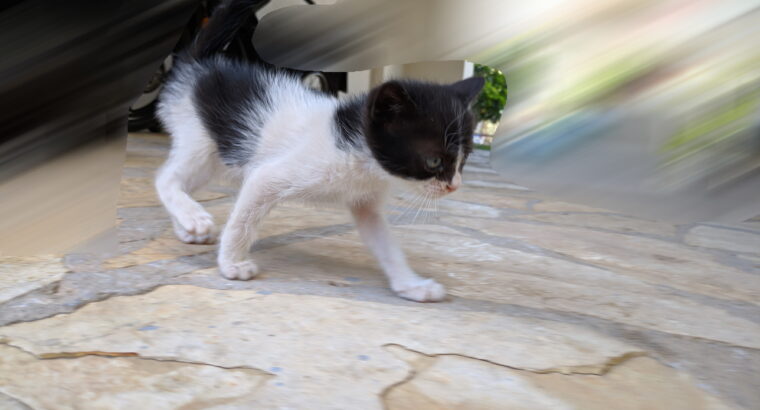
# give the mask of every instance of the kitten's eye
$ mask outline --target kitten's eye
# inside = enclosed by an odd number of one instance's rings
[[[430,157],[426,159],[426,166],[430,169],[434,169],[438,168],[441,164],[441,158],[439,157]]]

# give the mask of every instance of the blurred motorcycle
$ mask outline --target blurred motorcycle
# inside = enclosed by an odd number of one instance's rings
[[[167,56],[145,87],[142,93],[129,109],[128,122],[128,132],[134,132],[144,130],[155,132],[161,131],[161,126],[155,115],[156,107],[161,90],[172,68],[173,62],[176,54],[190,45],[200,30],[206,25],[214,10],[222,0],[203,0],[185,28],[181,37],[171,55]],[[253,62],[261,60],[254,48],[252,39],[254,31],[259,21],[255,13],[270,2],[262,2],[257,10],[252,11],[249,23],[224,50],[225,54],[231,57]],[[347,91],[347,73],[331,73],[312,71],[304,71],[288,69],[300,76],[305,85],[316,90],[337,96],[340,91]],[[306,4],[315,5],[312,0],[303,0]]]

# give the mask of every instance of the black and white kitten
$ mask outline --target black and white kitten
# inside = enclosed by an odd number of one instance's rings
[[[159,116],[172,137],[172,148],[168,159],[157,174],[156,186],[161,200],[172,217],[175,232],[182,241],[189,243],[211,243],[215,241],[216,229],[212,216],[189,195],[204,185],[218,172],[225,171],[240,179],[241,189],[221,237],[218,261],[221,274],[228,279],[249,280],[257,274],[258,268],[251,258],[250,249],[256,237],[257,226],[277,202],[289,199],[346,204],[351,210],[361,237],[377,259],[389,279],[391,288],[401,297],[420,302],[440,301],[445,297],[445,288],[433,280],[420,277],[409,267],[402,251],[392,239],[381,211],[388,188],[394,180],[401,180],[428,196],[439,197],[456,190],[461,185],[461,170],[471,150],[474,121],[469,107],[485,83],[482,78],[471,78],[448,85],[409,81],[389,81],[360,96],[343,101],[307,88],[294,75],[262,65],[233,61],[215,54],[228,42],[245,19],[243,11],[256,2],[235,1],[220,8],[198,39],[192,53],[177,65],[161,97]]]

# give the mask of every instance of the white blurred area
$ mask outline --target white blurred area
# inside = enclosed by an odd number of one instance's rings
[[[518,182],[564,199],[674,222],[713,220],[738,222],[760,214],[760,14],[759,2],[739,1],[579,2],[578,13],[555,24],[544,25],[531,35],[519,40],[520,45],[506,44],[482,54],[480,62],[494,65],[506,72],[511,95],[494,142],[492,164]],[[502,57],[505,50],[520,50],[517,56]]]
[[[256,48],[271,62],[298,68],[351,71],[423,61],[466,60],[494,67],[506,74],[510,96],[492,146],[492,166],[514,182],[561,199],[672,222],[740,221],[760,215],[760,0],[530,0],[339,0],[333,5],[281,8],[264,17],[255,36]]]

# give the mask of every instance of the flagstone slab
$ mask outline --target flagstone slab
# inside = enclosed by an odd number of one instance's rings
[[[727,300],[736,300],[757,305],[760,300],[760,277],[717,262],[712,255],[669,241],[612,233],[585,230],[580,228],[529,224],[502,220],[467,219],[456,217],[441,217],[442,221],[455,225],[476,229],[488,234],[519,241],[546,249],[568,257],[638,279],[653,284],[670,287],[680,290]]]
[[[272,374],[249,403],[256,408],[381,408],[380,394],[388,387],[404,379],[410,368],[383,347],[391,344],[434,354],[453,353],[528,370],[572,372],[576,368],[595,369],[613,359],[638,350],[625,343],[578,326],[544,320],[511,317],[485,312],[442,310],[433,305],[392,305],[327,297],[213,290],[189,286],[166,286],[144,295],[117,297],[88,305],[71,314],[0,328],[0,338],[39,357],[55,357],[63,352],[70,356],[76,352],[133,352],[140,357],[225,367],[244,367]],[[149,366],[139,362],[124,363],[123,376],[114,376],[115,390],[133,391],[123,379],[143,379],[140,366]],[[8,377],[16,388],[13,396],[25,401],[40,390],[22,388],[27,382]],[[15,375],[19,358],[6,361],[2,374]],[[138,388],[153,392],[161,382],[148,377]],[[95,364],[108,367],[113,359],[89,358]],[[80,386],[88,385],[87,377],[103,377],[100,371],[81,378]],[[84,396],[75,395],[69,405],[76,406]],[[39,368],[55,373],[48,363]],[[81,361],[82,357],[68,359],[72,364]],[[259,384],[258,374],[248,383]],[[84,372],[88,364],[82,362],[80,367]],[[203,392],[196,400],[206,399]],[[87,394],[83,387],[79,394]]]
[[[48,255],[46,256],[4,257],[0,257],[0,304],[29,292],[59,281],[69,269],[64,265],[60,256]]]

